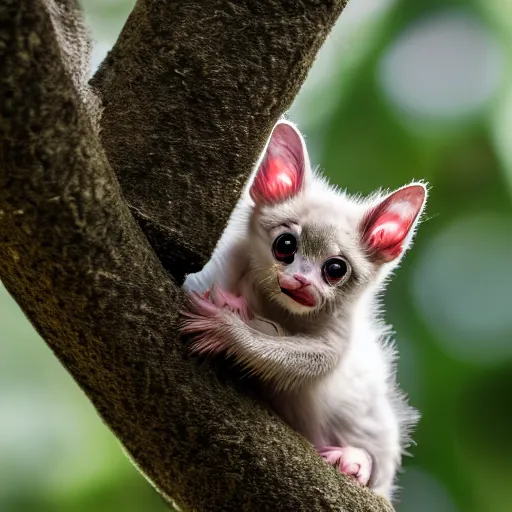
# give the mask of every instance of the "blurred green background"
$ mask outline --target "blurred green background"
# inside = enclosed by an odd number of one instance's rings
[[[423,415],[400,484],[403,488],[397,512],[512,512],[512,119],[512,2],[507,0],[351,0],[317,60],[290,113],[306,135],[312,158],[333,180],[350,191],[367,193],[379,187],[397,187],[413,179],[427,179],[432,186],[427,221],[421,226],[416,242],[386,294],[387,318],[396,328],[400,353],[399,380]],[[167,510],[160,498],[125,458],[116,440],[98,418],[93,409],[0,284],[0,512],[92,511],[155,512]],[[94,66],[98,65],[115,40],[135,0],[82,0],[96,43]]]

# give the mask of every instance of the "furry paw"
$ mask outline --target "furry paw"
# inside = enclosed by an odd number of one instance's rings
[[[192,335],[192,339],[189,346],[191,352],[204,355],[212,355],[224,352],[229,349],[229,337],[226,332],[226,327],[230,325],[229,315],[234,314],[247,323],[252,317],[244,298],[233,295],[214,286],[202,294],[191,292],[188,296],[188,302],[187,309],[181,313],[183,317],[180,327],[181,333]]]
[[[341,447],[326,446],[316,450],[328,463],[337,467],[341,473],[353,476],[362,486],[366,486],[370,479],[372,468],[372,459],[368,452],[362,449],[349,446]]]
[[[244,297],[235,295],[223,290],[216,286],[213,286],[209,292],[209,300],[219,308],[227,309],[236,314],[246,323],[252,318],[252,316],[247,303]]]
[[[189,348],[192,353],[207,355],[213,355],[222,352],[225,348],[225,338],[222,337],[219,329],[222,326],[223,320],[220,308],[216,304],[210,300],[210,290],[200,295],[195,292],[188,293],[186,309],[181,312],[182,316],[180,324],[180,330],[183,334],[187,334],[192,336],[190,341]]]

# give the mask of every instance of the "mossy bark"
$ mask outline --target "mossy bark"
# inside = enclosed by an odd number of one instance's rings
[[[179,285],[185,273],[197,270],[210,254],[243,185],[275,121],[293,100],[317,51],[344,6],[344,1],[297,0],[189,1],[139,0],[114,48],[92,82],[105,108],[99,119],[96,101],[83,81],[83,53],[87,46],[74,0],[2,0],[0,8],[0,279],[140,468],[163,495],[171,497],[187,511],[392,511],[392,506],[330,469],[303,439],[228,382],[220,382],[214,369],[187,357],[176,329],[181,296]]]

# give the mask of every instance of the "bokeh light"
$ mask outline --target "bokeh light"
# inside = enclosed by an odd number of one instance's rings
[[[393,106],[403,112],[416,118],[421,117],[428,120],[447,121],[476,114],[492,99],[500,83],[503,72],[503,54],[491,31],[475,16],[461,9],[449,9],[422,17],[405,28],[386,50],[378,68],[378,78],[383,91]]]
[[[512,260],[512,217],[493,215],[467,216],[456,220],[441,231],[422,252],[414,270],[411,282],[412,294],[431,329],[435,331],[435,339],[456,357],[462,359],[470,359],[481,364],[499,362],[505,357],[512,357],[512,274],[510,267]]]
[[[512,389],[512,251],[512,2],[501,0],[351,0],[325,44],[289,114],[304,132],[314,164],[318,164],[335,183],[355,193],[368,193],[379,187],[398,187],[414,179],[428,179],[431,189],[426,219],[384,298],[386,319],[394,325],[400,356],[397,373],[403,387],[423,415],[398,483],[401,488],[398,512],[509,512],[512,508],[512,410],[510,396]],[[126,458],[117,441],[0,284],[0,512],[158,512],[169,508]],[[116,39],[136,0],[82,0],[95,41],[93,68],[98,66]]]

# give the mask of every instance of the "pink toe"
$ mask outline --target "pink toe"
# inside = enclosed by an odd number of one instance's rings
[[[341,448],[329,447],[324,447],[318,451],[319,453],[329,464],[334,465],[342,458],[343,453]]]
[[[225,308],[235,313],[246,323],[252,316],[249,310],[246,300],[241,296],[237,296],[214,285],[211,292],[210,299],[218,308]]]
[[[342,472],[350,475],[354,475],[354,476],[358,474],[360,469],[360,465],[352,463],[353,464],[347,464],[340,468]]]
[[[330,465],[337,466],[340,472],[354,477],[362,485],[366,486],[371,476],[372,464],[372,460],[368,452],[362,449],[349,446],[343,447],[326,446],[316,450]]]

